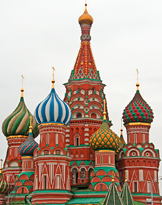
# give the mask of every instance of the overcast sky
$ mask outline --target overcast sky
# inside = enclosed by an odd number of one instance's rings
[[[21,84],[21,75],[25,76],[24,85],[24,94],[25,102],[29,110],[33,113],[38,103],[44,99],[51,90],[52,66],[55,66],[55,85],[57,93],[63,100],[65,91],[63,83],[67,82],[74,65],[80,46],[80,27],[77,20],[84,10],[84,0],[22,0],[0,0],[0,94],[1,98],[0,105],[0,125],[15,108],[19,104]],[[150,141],[154,143],[156,148],[160,150],[162,159],[162,136],[161,132],[162,100],[162,0],[108,0],[88,0],[88,11],[93,16],[94,20],[91,30],[91,45],[93,54],[97,68],[100,72],[101,78],[106,85],[105,89],[110,119],[113,123],[112,130],[120,136],[121,121],[122,113],[125,107],[132,99],[136,91],[136,69],[139,68],[139,75],[140,91],[143,97],[151,107],[153,109],[155,117],[150,130]],[[7,146],[6,138],[1,131],[0,158],[4,159],[6,154]],[[159,172],[159,176],[162,176],[162,165]],[[126,140],[126,133],[124,127],[124,136]],[[160,183],[162,194],[162,180]]]

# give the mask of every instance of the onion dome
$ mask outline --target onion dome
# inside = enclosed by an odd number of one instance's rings
[[[10,191],[10,187],[11,188],[9,183],[4,180],[2,172],[2,159],[1,162],[0,175],[0,194],[4,194]]]
[[[103,118],[103,122],[100,128],[91,136],[90,141],[90,147],[95,150],[101,150],[110,149],[116,151],[120,149],[121,145],[120,139],[119,138],[109,127],[106,119],[105,104],[105,99],[104,101],[104,110],[103,114],[104,114]]]
[[[125,108],[123,112],[123,118],[124,124],[126,124],[134,122],[147,123],[151,123],[153,121],[154,115],[153,117],[153,112],[151,108],[147,103],[142,97],[139,91],[139,85],[137,82],[136,87],[137,85],[137,90],[134,97],[133,98],[130,102]]]
[[[5,119],[2,125],[2,129],[3,133],[6,137],[13,135],[23,135],[28,136],[29,132],[30,118],[30,116],[34,117],[33,116],[27,108],[24,101],[23,94],[24,89],[21,89],[21,96],[20,101],[18,105],[14,111]],[[33,125],[32,123],[33,129],[33,136],[36,137],[39,133],[38,127],[36,122],[37,121],[33,120]]]
[[[32,131],[32,127],[30,122],[29,131],[29,135],[26,141],[24,143],[23,142],[19,148],[19,152],[21,156],[33,156],[33,153],[36,147],[37,149],[38,145],[38,144],[35,140],[34,142]]]
[[[93,20],[92,16],[88,13],[87,8],[87,4],[85,4],[85,10],[83,14],[79,17],[79,21],[78,19],[80,25],[85,24],[92,25],[93,21]]]
[[[51,91],[47,97],[36,107],[35,114],[35,118],[38,124],[47,123],[59,123],[67,125],[70,122],[71,118],[71,111],[69,107],[65,102],[60,99],[56,92],[54,88],[54,78],[52,81],[52,87]]]

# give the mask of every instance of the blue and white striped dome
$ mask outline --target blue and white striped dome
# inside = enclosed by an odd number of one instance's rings
[[[36,108],[34,116],[38,124],[45,123],[61,123],[66,125],[70,122],[71,118],[71,111],[69,107],[66,103],[62,101],[56,93],[55,89],[53,88],[52,88],[50,93]]]

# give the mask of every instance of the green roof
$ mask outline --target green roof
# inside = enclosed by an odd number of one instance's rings
[[[97,205],[102,201],[103,201],[104,198],[98,197],[99,198],[92,197],[94,198],[75,198],[70,200],[66,203],[67,205],[74,204],[78,204],[76,205],[81,204],[86,204],[84,205],[91,204],[97,204]]]
[[[124,204],[119,193],[117,188],[114,182],[112,182],[110,186],[110,188],[107,194],[103,203],[103,205],[124,205]]]
[[[134,201],[131,194],[129,187],[127,182],[125,182],[123,187],[122,190],[121,196],[124,203],[124,205],[134,205]]]

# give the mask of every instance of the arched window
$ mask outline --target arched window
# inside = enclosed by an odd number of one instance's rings
[[[81,174],[80,178],[86,178],[86,172],[85,168],[81,168]]]
[[[27,168],[27,160],[26,162],[26,170]]]
[[[81,113],[78,113],[76,117],[79,118],[83,117],[82,116]]]
[[[145,134],[143,134],[143,144],[145,141]]]
[[[78,170],[75,168],[73,168],[72,173],[73,184],[77,184],[78,180]]]
[[[22,193],[24,193],[24,188],[22,186]]]
[[[76,137],[76,146],[79,146],[79,137]]]
[[[101,164],[103,164],[103,156],[101,156]]]
[[[56,144],[58,144],[58,133],[56,133]]]
[[[49,133],[47,133],[47,144],[49,144]]]
[[[91,167],[88,172],[88,177],[90,180],[90,175],[93,170]]]
[[[100,190],[103,190],[103,186],[104,185],[100,184]]]
[[[137,136],[138,135],[134,134],[134,143],[137,143]]]
[[[91,116],[91,118],[97,118],[96,114],[94,113],[92,113]]]

